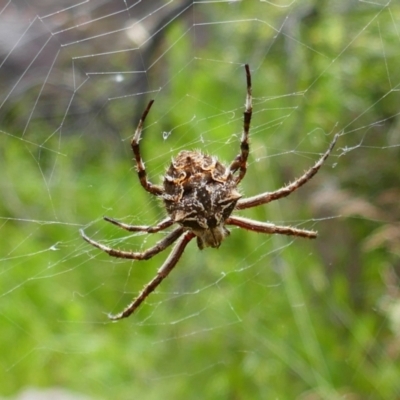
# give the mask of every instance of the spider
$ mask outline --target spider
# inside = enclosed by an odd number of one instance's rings
[[[157,233],[175,224],[179,225],[152,247],[142,252],[126,251],[109,247],[90,239],[81,229],[81,237],[90,244],[114,257],[137,260],[148,260],[176,242],[167,259],[158,270],[156,275],[123,311],[115,315],[109,315],[110,320],[118,320],[130,316],[169,274],[176,265],[189,242],[196,237],[198,249],[209,247],[218,248],[222,242],[230,233],[226,226],[231,225],[259,233],[297,236],[311,239],[317,236],[317,232],[286,226],[281,226],[232,215],[233,211],[246,209],[264,204],[286,197],[310,180],[318,171],[333,149],[338,137],[336,134],[327,150],[318,161],[299,178],[293,182],[277,190],[242,199],[237,187],[246,174],[249,151],[249,133],[252,114],[252,90],[250,68],[246,63],[245,68],[247,87],[243,128],[239,153],[229,166],[223,165],[217,158],[198,151],[181,151],[172,162],[165,174],[162,186],[151,183],[148,179],[144,163],[141,156],[139,144],[143,126],[154,100],[149,102],[141,117],[131,142],[140,183],[147,192],[162,199],[168,216],[154,226],[132,226],[107,217],[103,219],[130,232]]]

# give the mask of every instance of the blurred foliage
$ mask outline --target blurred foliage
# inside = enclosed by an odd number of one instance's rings
[[[122,309],[163,262],[166,252],[142,264],[110,259],[82,241],[77,231],[84,224],[89,236],[115,247],[141,249],[159,239],[142,235],[128,235],[100,220],[104,214],[135,224],[150,224],[164,216],[161,204],[138,187],[128,141],[147,98],[109,102],[104,81],[76,93],[63,131],[56,131],[65,109],[51,97],[47,103],[55,120],[48,119],[44,112],[32,120],[25,138],[22,115],[30,114],[35,91],[26,90],[2,115],[3,144],[0,159],[1,175],[2,259],[1,365],[3,378],[0,393],[9,396],[25,386],[60,386],[98,398],[304,399],[391,399],[399,397],[400,311],[400,242],[398,173],[400,52],[400,7],[394,3],[379,12],[373,5],[349,2],[307,1],[294,6],[291,13],[278,7],[268,7],[271,25],[238,23],[235,37],[231,24],[196,26],[196,35],[188,34],[188,18],[178,19],[163,30],[164,37],[143,62],[151,62],[172,47],[161,66],[148,72],[148,91],[163,86],[149,115],[141,144],[151,180],[157,181],[173,155],[182,149],[195,146],[229,161],[237,153],[245,89],[242,62],[249,62],[253,70],[254,105],[251,158],[243,192],[250,195],[280,187],[306,169],[325,150],[332,131],[342,132],[337,150],[320,173],[307,186],[281,202],[246,212],[249,217],[285,223],[311,222],[320,235],[314,243],[235,230],[219,250],[198,251],[192,242],[171,276],[131,319],[111,325],[104,314]],[[196,4],[196,15],[215,22],[233,10],[216,3],[212,9]],[[240,5],[246,18],[256,18],[261,4],[250,2]],[[126,52],[116,59],[115,70],[124,70]],[[71,88],[63,87],[67,99],[71,97]],[[132,89],[136,81],[125,83]]]

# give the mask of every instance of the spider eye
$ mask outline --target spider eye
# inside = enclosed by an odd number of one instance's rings
[[[207,221],[208,228],[214,229],[220,222],[220,218],[217,218],[216,214],[215,216],[208,218]]]

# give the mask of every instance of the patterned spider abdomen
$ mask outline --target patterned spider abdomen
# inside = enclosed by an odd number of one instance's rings
[[[225,220],[230,216],[238,200],[241,196],[236,188],[236,183],[230,170],[218,161],[216,157],[209,156],[197,151],[181,151],[171,164],[164,177],[164,185],[165,193],[163,197],[166,209],[173,221],[192,231],[197,237],[197,242],[200,249],[207,247],[219,247],[220,243],[229,233],[224,224]]]

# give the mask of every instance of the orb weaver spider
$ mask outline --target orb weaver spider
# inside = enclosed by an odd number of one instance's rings
[[[123,311],[115,315],[109,315],[110,320],[118,320],[130,316],[169,274],[176,265],[189,242],[196,237],[199,250],[208,247],[218,248],[222,242],[230,233],[226,226],[231,225],[259,233],[297,236],[311,239],[317,236],[317,232],[286,226],[280,226],[233,215],[234,211],[255,207],[287,196],[309,181],[318,171],[332,151],[339,135],[334,137],[327,150],[314,165],[295,181],[273,192],[267,192],[244,199],[237,188],[246,174],[249,151],[249,133],[252,114],[252,96],[251,75],[249,65],[245,65],[247,88],[244,115],[244,121],[239,153],[228,167],[224,165],[215,157],[198,151],[181,151],[172,162],[165,174],[163,185],[155,185],[148,180],[139,145],[143,126],[154,100],[149,102],[141,117],[131,142],[136,164],[138,176],[141,186],[149,193],[162,199],[168,216],[154,226],[136,226],[123,223],[108,217],[103,217],[107,221],[130,232],[156,233],[168,228],[174,224],[179,225],[152,247],[142,252],[123,251],[106,246],[90,238],[81,230],[82,237],[90,244],[114,257],[137,260],[146,260],[166,249],[175,242],[176,243],[166,260],[158,270],[156,275]]]

